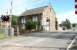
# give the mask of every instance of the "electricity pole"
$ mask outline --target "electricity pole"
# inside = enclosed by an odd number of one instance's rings
[[[12,29],[11,27],[12,15],[12,11],[13,5],[12,7],[13,1],[14,0],[11,0],[10,3],[10,8],[9,12],[10,10],[9,22],[9,36],[11,36],[12,32],[11,33]]]

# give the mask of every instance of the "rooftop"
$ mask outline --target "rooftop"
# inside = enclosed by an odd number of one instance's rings
[[[42,6],[44,7],[40,7],[28,10],[25,11],[20,15],[23,16],[34,14],[39,14],[43,12],[41,11],[45,10],[43,9],[48,7],[49,6]]]

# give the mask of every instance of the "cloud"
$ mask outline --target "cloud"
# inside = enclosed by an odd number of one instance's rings
[[[57,14],[58,18],[57,16],[59,23],[60,23],[65,20],[68,19],[69,19],[71,23],[77,23],[77,15],[73,12],[75,11],[68,11],[70,12],[66,12],[61,14]]]

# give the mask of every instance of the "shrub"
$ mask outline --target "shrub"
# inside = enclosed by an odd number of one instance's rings
[[[27,30],[31,30],[36,28],[36,22],[34,22],[30,20],[28,20],[25,25]]]

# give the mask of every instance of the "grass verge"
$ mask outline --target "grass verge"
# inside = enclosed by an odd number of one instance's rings
[[[0,40],[5,38],[5,35],[1,33],[0,34]]]

